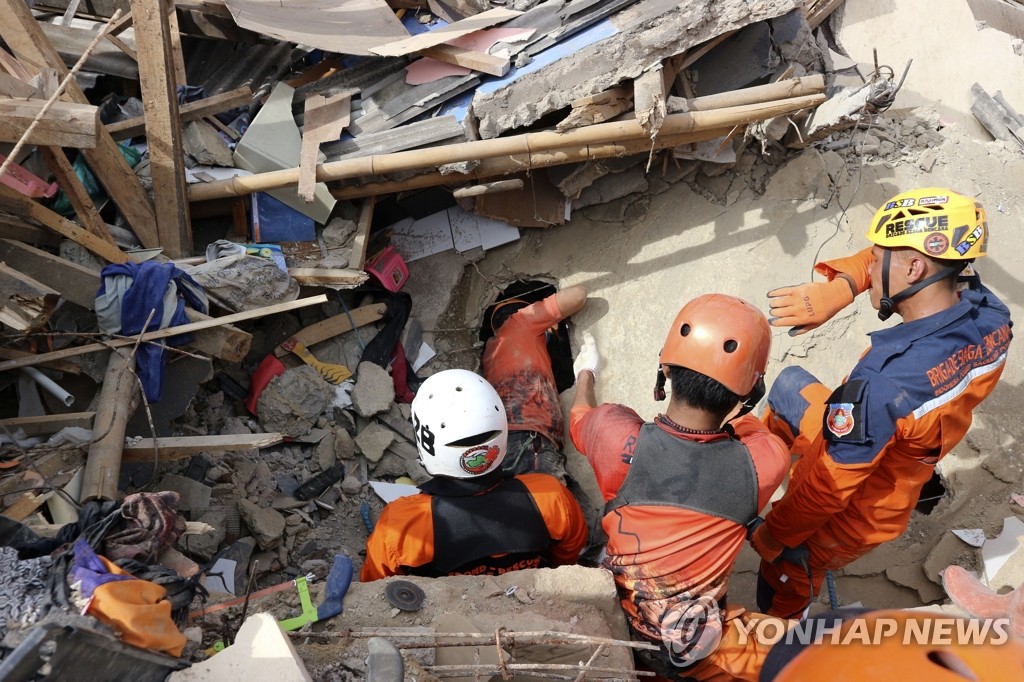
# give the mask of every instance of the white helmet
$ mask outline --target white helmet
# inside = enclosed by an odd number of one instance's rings
[[[421,384],[411,405],[411,414],[420,461],[429,474],[459,478],[471,478],[483,475],[498,468],[506,456],[508,432],[506,412],[500,398],[494,388],[482,377],[470,371],[459,369],[450,369],[432,375]]]

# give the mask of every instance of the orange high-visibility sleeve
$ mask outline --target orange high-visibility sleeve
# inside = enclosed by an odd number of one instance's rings
[[[367,582],[395,575],[405,574],[405,568],[422,566],[434,559],[434,537],[430,495],[418,494],[395,500],[386,506],[378,519],[374,530],[367,541],[366,557],[360,573],[360,581]]]
[[[575,564],[587,540],[588,528],[580,506],[568,489],[552,476],[546,474],[532,473],[516,477],[528,488],[542,516],[552,540],[551,558],[554,565],[562,565]]]
[[[831,281],[839,274],[847,275],[853,280],[858,294],[867,290],[871,286],[870,269],[873,263],[872,247],[867,247],[854,255],[817,263],[814,268],[816,272],[825,276]]]

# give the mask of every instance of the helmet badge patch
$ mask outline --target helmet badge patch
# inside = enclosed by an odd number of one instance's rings
[[[944,234],[938,233],[933,233],[926,238],[924,242],[924,248],[927,253],[934,255],[941,255],[947,251],[949,244],[948,238]]]
[[[479,474],[484,472],[497,460],[499,453],[499,449],[497,445],[487,445],[471,448],[463,453],[460,458],[460,465],[463,470],[471,474]]]
[[[850,433],[854,429],[853,403],[830,403],[829,409],[826,419],[826,426],[835,436],[840,437]]]

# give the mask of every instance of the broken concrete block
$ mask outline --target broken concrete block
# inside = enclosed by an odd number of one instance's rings
[[[352,391],[351,396],[355,410],[361,417],[371,417],[379,413],[388,411],[395,397],[393,381],[387,370],[374,363],[366,362],[361,362],[358,367],[356,384]]]
[[[182,476],[171,474],[166,474],[156,487],[154,491],[173,491],[178,493],[180,497],[177,507],[179,511],[203,510],[209,506],[212,492],[211,488],[197,481]]]
[[[316,453],[316,460],[321,471],[325,471],[331,468],[337,461],[337,456],[335,438],[332,434],[324,438],[317,444]]]
[[[357,230],[357,226],[355,222],[339,217],[331,220],[324,228],[321,235],[324,242],[328,249],[333,249],[347,246]]]
[[[404,458],[389,451],[384,453],[373,472],[375,478],[396,478],[406,475],[407,471],[407,463]]]
[[[573,200],[573,209],[580,209],[590,206],[609,202],[634,193],[645,192],[649,187],[644,165],[640,163],[623,172],[604,176],[597,179],[582,191],[577,199]]]
[[[599,93],[619,83],[636,78],[651,64],[684,52],[691,47],[735,29],[784,14],[798,6],[794,0],[762,0],[756,3],[701,1],[683,3],[658,0],[641,0],[573,36],[574,48],[563,52],[564,56],[547,57],[538,67],[513,73],[496,87],[477,89],[472,102],[473,113],[479,118],[478,132],[482,139],[497,137],[505,131],[531,124],[549,113],[568,107],[576,100]],[[547,52],[559,55],[555,49]]]
[[[197,663],[186,669],[171,673],[167,682],[221,682],[234,679],[255,682],[270,680],[277,682],[312,682],[312,678],[288,637],[270,613],[260,613],[248,617],[237,633],[233,644],[208,660]]]
[[[379,462],[387,448],[395,439],[395,433],[390,429],[373,421],[356,436],[355,442],[364,456],[371,462]]]
[[[241,498],[238,502],[238,508],[243,521],[252,533],[260,548],[266,550],[277,546],[280,542],[286,526],[285,518],[276,510],[272,508],[261,508],[248,500]]]
[[[262,426],[271,432],[279,432],[288,436],[297,437],[305,435],[314,427],[318,418],[323,412],[333,394],[332,387],[310,366],[305,365],[290,369],[271,380],[260,396],[257,405],[257,414]]]
[[[215,510],[203,513],[198,520],[209,525],[211,529],[198,534],[187,534],[180,537],[177,542],[178,548],[204,561],[209,561],[217,552],[226,535],[227,513]]]
[[[232,151],[214,127],[204,120],[185,122],[182,132],[182,142],[185,154],[193,159],[198,165],[209,166],[234,167]]]

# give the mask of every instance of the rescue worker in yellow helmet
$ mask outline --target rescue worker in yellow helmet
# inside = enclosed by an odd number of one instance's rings
[[[797,461],[786,493],[752,535],[751,542],[762,558],[758,587],[758,605],[769,615],[796,617],[808,606],[812,589],[817,594],[826,571],[842,567],[904,531],[924,485],[932,476],[935,464],[960,442],[972,422],[972,410],[992,392],[1002,372],[1011,336],[1009,309],[972,274],[964,289],[960,277],[971,262],[987,253],[988,228],[984,209],[971,198],[945,188],[925,188],[898,194],[879,208],[866,233],[873,246],[849,257],[817,264],[814,268],[829,280],[769,291],[773,327],[790,327],[792,336],[820,326],[866,290],[881,320],[898,313],[903,323],[871,334],[871,347],[834,392],[801,367],[786,367],[772,384],[763,421],[788,444]],[[778,560],[785,549],[803,545],[809,554],[806,567]]]

